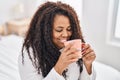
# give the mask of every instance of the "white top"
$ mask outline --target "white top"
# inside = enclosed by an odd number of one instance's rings
[[[21,80],[65,80],[63,76],[59,75],[55,70],[53,67],[51,70],[45,78],[43,78],[42,74],[37,74],[37,70],[33,67],[31,60],[29,58],[28,54],[24,54],[24,66],[22,63],[22,57],[20,54],[19,57],[18,61],[19,65],[19,70],[21,78]],[[73,63],[69,65],[68,68],[68,72],[66,73],[67,77],[67,80],[78,80],[79,76],[80,78],[80,80],[95,80],[96,74],[95,76],[95,72],[93,68],[93,64],[92,67],[92,74],[90,75],[88,74],[84,65],[83,66],[83,70],[81,74],[80,75],[79,69],[79,65],[78,67],[77,63]]]

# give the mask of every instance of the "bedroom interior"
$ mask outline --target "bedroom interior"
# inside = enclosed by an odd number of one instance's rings
[[[115,31],[111,31],[115,25],[116,18],[117,13],[110,14],[112,9],[114,12],[117,12],[118,8],[118,3],[120,3],[120,1],[118,0],[90,0],[92,1],[84,0],[76,0],[76,2],[74,2],[66,0],[58,0],[60,1],[67,2],[65,3],[72,4],[74,8],[75,7],[79,15],[77,16],[79,16],[85,39],[88,43],[92,44],[92,46],[95,50],[97,56],[96,59],[94,66],[94,67],[96,71],[96,80],[120,80],[120,57],[119,59],[120,53],[120,38],[116,40],[110,35]],[[18,55],[20,54],[23,41],[27,31],[29,28],[29,24],[32,18],[33,14],[39,5],[46,1],[58,1],[56,0],[14,0],[12,1],[6,0],[2,1],[0,1],[0,13],[1,11],[0,20],[0,57],[1,55],[0,62],[0,80],[21,80],[19,74],[18,66],[17,61]],[[117,41],[116,45],[115,43],[114,45],[112,41]],[[110,20],[112,19],[115,19],[114,21]]]

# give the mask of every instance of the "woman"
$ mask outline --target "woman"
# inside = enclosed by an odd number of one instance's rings
[[[30,28],[24,42],[22,50],[22,55],[19,56],[19,65],[20,75],[22,80],[94,80],[95,78],[95,72],[94,72],[92,64],[96,57],[94,52],[90,46],[89,44],[86,44],[83,38],[78,19],[77,15],[73,8],[66,4],[59,2],[47,2],[42,5],[39,8],[34,15],[30,25]],[[64,46],[64,41],[72,40],[75,39],[81,39],[82,43],[82,59],[80,58],[80,54],[76,53],[77,54],[72,54],[78,50],[74,48],[71,48],[73,44],[70,44],[66,46]],[[62,52],[61,50],[62,48]]]

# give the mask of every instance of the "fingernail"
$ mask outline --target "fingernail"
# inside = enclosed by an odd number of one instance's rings
[[[81,49],[79,48],[77,48],[77,51],[81,51]]]

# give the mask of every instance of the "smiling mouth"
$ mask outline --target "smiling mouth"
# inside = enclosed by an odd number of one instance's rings
[[[66,39],[65,40],[61,40],[59,41],[63,43],[67,41]]]

